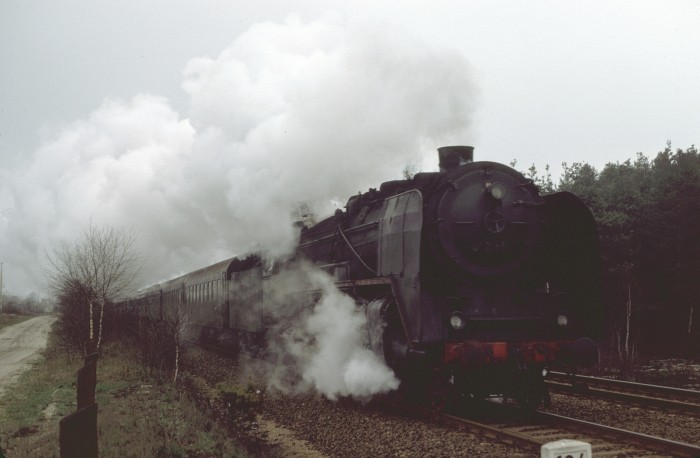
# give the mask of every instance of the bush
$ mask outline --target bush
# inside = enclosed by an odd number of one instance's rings
[[[217,385],[217,389],[222,400],[230,410],[246,410],[258,406],[262,403],[262,394],[261,390],[257,389],[251,384],[245,386],[223,382]]]

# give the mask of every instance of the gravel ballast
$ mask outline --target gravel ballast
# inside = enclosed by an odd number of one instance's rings
[[[257,409],[257,418],[239,422],[234,426],[236,434],[242,434],[260,440],[273,447],[273,453],[282,456],[328,456],[332,457],[387,456],[408,457],[421,456],[442,457],[465,456],[505,456],[522,457],[531,455],[521,449],[464,432],[392,412],[379,402],[362,403],[349,399],[331,401],[314,394],[292,395],[266,393],[263,401]],[[246,377],[242,377],[234,360],[213,353],[193,348],[185,360],[187,371],[205,379],[211,387],[224,380],[245,384],[252,382]]]
[[[232,433],[253,439],[253,448],[267,447],[266,455],[281,456],[406,456],[532,456],[528,451],[473,434],[408,416],[391,410],[384,403],[373,401],[362,403],[351,399],[329,400],[315,394],[289,395],[266,392],[252,415],[244,421],[234,422]],[[631,406],[595,399],[564,394],[551,393],[552,407],[546,410],[558,414],[693,444],[700,444],[700,419],[689,415]],[[193,348],[185,360],[186,370],[204,379],[211,388],[221,381],[265,387],[264,380],[253,380],[249,374],[242,376],[236,361],[218,354]]]

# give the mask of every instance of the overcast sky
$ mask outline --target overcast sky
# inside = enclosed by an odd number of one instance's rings
[[[4,290],[18,294],[43,290],[42,255],[61,240],[70,240],[90,222],[136,228],[141,234],[141,248],[147,255],[143,281],[156,281],[244,251],[265,247],[272,255],[286,252],[293,238],[286,225],[289,207],[307,200],[326,210],[354,193],[398,176],[405,163],[414,162],[426,171],[436,168],[436,147],[448,144],[475,145],[478,159],[551,167],[558,174],[562,162],[586,161],[600,168],[608,161],[623,161],[641,151],[652,156],[670,140],[680,149],[698,143],[700,121],[700,2],[692,1],[527,1],[225,1],[0,1],[0,262],[4,263]]]

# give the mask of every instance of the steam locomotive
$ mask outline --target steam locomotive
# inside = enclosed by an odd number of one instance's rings
[[[473,162],[473,147],[455,146],[438,148],[440,172],[420,173],[409,179],[388,182],[350,198],[344,210],[310,227],[300,227],[300,239],[296,254],[333,276],[336,286],[353,297],[366,314],[368,323],[381,331],[370,333],[371,345],[402,380],[402,386],[429,399],[438,408],[458,397],[481,398],[494,395],[512,397],[525,406],[536,407],[547,397],[543,379],[552,366],[585,367],[596,364],[599,350],[594,340],[602,327],[598,264],[599,260],[596,226],[589,210],[575,195],[563,192],[542,196],[534,183],[512,168],[495,162]],[[232,258],[151,288],[128,305],[161,318],[175,307],[187,304],[203,339],[234,342],[240,345],[262,340],[270,323],[264,291],[267,280],[274,276],[274,270],[256,255]]]

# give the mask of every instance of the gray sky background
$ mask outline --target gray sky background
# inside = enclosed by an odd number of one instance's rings
[[[287,252],[293,238],[285,223],[290,205],[310,200],[323,212],[352,194],[398,176],[405,163],[415,162],[424,170],[435,169],[435,148],[450,143],[475,145],[477,158],[506,162],[517,159],[521,168],[550,164],[556,176],[562,162],[586,161],[598,167],[633,157],[638,151],[653,156],[669,140],[682,149],[698,142],[700,117],[700,3],[693,1],[535,1],[473,2],[451,1],[206,1],[0,1],[0,261],[4,262],[4,291],[19,294],[45,290],[40,269],[44,254],[62,240],[70,240],[88,224],[116,224],[138,229],[146,258],[144,282],[156,281],[243,251],[265,247],[272,255]]]

